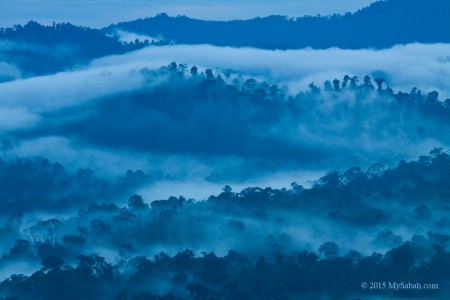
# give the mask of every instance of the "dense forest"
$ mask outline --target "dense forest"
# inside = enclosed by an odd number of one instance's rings
[[[74,66],[84,64],[94,58],[114,54],[125,53],[125,47],[117,39],[108,37],[98,30],[79,27],[69,24],[55,24],[52,26],[44,26],[35,22],[30,22],[23,26],[18,25],[13,28],[2,29],[0,32],[0,40],[3,46],[0,54],[3,61],[11,63],[15,65],[21,70],[26,70],[25,76],[49,74],[64,70]]]
[[[354,116],[368,110],[378,114],[371,126],[384,123],[418,139],[431,136],[447,142],[443,128],[448,128],[450,102],[440,100],[438,92],[423,93],[414,87],[409,93],[395,92],[380,78],[348,76],[326,82],[321,86],[311,83],[308,90],[291,96],[288,89],[257,80],[173,62],[157,70],[143,69],[134,72],[148,81],[141,89],[101,98],[93,104],[84,104],[47,113],[44,120],[32,128],[12,131],[2,143],[3,158],[0,164],[1,212],[4,222],[0,228],[2,242],[1,273],[0,295],[9,299],[356,299],[372,296],[439,298],[447,297],[450,280],[449,228],[450,154],[441,148],[433,149],[428,156],[390,166],[374,162],[366,167],[330,171],[307,188],[293,181],[290,188],[249,187],[237,192],[227,185],[220,194],[204,199],[187,199],[173,190],[174,196],[164,199],[145,198],[134,192],[165,175],[131,170],[118,177],[104,177],[89,169],[70,170],[61,164],[41,157],[21,158],[14,155],[15,142],[32,136],[60,134],[110,147],[130,147],[139,151],[151,151],[232,154],[267,162],[258,168],[271,168],[277,163],[304,165],[312,157],[326,161],[326,156],[311,156],[305,148],[279,134],[262,138],[245,127],[252,123],[261,132],[268,132],[286,120],[287,116],[298,122],[312,122],[314,118],[341,120],[343,111],[350,110],[352,128],[359,122]],[[363,282],[433,284],[430,289],[387,288],[383,289],[361,289]],[[198,132],[198,137],[189,132],[201,130],[198,123],[207,125],[216,135]],[[209,115],[218,115],[220,110],[221,122],[212,122]],[[126,119],[127,115],[134,115],[132,124]],[[386,116],[378,115],[379,110],[389,112]],[[404,118],[416,120],[409,126]],[[162,79],[156,87],[149,84]],[[258,145],[260,151],[256,152],[252,145]],[[425,125],[416,129],[416,123]]]
[[[55,24],[47,26],[38,23],[33,20],[24,25],[16,25],[12,28],[0,28],[0,61],[12,64],[22,72],[21,76],[26,77],[56,73],[76,67],[81,67],[96,58],[110,55],[121,54],[153,45],[168,45],[169,41],[140,40],[136,40],[132,42],[122,42],[116,37],[107,35],[98,29],[76,26],[69,23]],[[15,78],[0,78],[0,82],[10,80]]]
[[[202,202],[175,196],[165,200],[144,199],[137,194],[112,202],[93,195],[90,201],[96,201],[73,215],[31,222],[30,214],[12,213],[0,229],[3,245],[2,266],[27,263],[31,271],[26,275],[16,274],[1,282],[0,292],[9,299],[290,299],[307,298],[311,299],[361,297],[371,295],[424,298],[448,296],[450,277],[449,229],[450,155],[436,148],[430,155],[411,162],[400,162],[397,167],[387,169],[377,163],[364,172],[359,168],[352,168],[344,172],[331,172],[318,180],[311,189],[293,183],[290,189],[278,189],[251,187],[236,193],[227,185],[221,193]],[[364,290],[360,288],[361,282],[416,282],[435,284],[440,288],[417,290],[396,289]],[[39,179],[52,165],[47,161],[39,159],[26,162]],[[334,227],[332,236],[313,228],[322,222]],[[367,245],[357,245],[348,240],[366,234]],[[403,225],[410,229],[407,239],[388,229],[401,230]],[[10,162],[10,172],[25,172],[16,162]],[[305,242],[307,235],[316,234],[315,241]],[[61,169],[56,163],[52,168]],[[68,183],[77,182],[73,177]]]
[[[42,24],[35,21],[0,29],[0,300],[104,299],[127,300],[227,300],[450,299],[450,90],[447,82],[450,72],[449,0],[385,0],[345,15],[299,17],[269,16],[247,20],[207,21],[164,14],[96,29],[64,23]]]
[[[399,153],[415,144],[426,143],[430,138],[445,144],[450,142],[446,132],[449,128],[449,100],[440,100],[438,91],[423,92],[413,87],[409,93],[395,92],[384,83],[383,79],[366,76],[360,80],[355,76],[346,76],[341,80],[326,81],[322,86],[311,83],[308,89],[292,96],[286,86],[271,85],[266,82],[233,74],[218,72],[214,73],[211,69],[200,70],[196,67],[173,63],[158,70],[145,68],[133,71],[131,75],[141,78],[144,82],[141,88],[102,97],[94,102],[88,102],[46,113],[38,124],[32,127],[11,131],[9,135],[12,139],[41,138],[48,136],[64,136],[84,143],[145,153],[152,152],[193,155],[200,155],[208,157],[234,156],[243,158],[252,164],[242,169],[252,172],[265,172],[279,168],[321,167],[326,169],[338,167],[342,156],[358,164],[369,164],[375,161],[395,163]],[[234,170],[221,166],[211,176],[211,180],[219,180]],[[388,142],[398,140],[397,148],[393,148]],[[361,145],[353,146],[354,141],[361,141]],[[133,116],[131,123],[128,116]],[[380,151],[373,151],[376,146]],[[379,143],[380,138],[386,142]]]
[[[445,0],[424,1],[420,0],[390,0],[375,2],[369,6],[354,13],[349,13],[342,15],[320,16],[310,16],[295,18],[289,18],[282,16],[271,16],[246,20],[224,21],[208,21],[192,19],[184,16],[170,17],[166,14],[160,14],[155,17],[120,23],[105,28],[106,32],[113,33],[117,30],[124,30],[152,36],[160,36],[180,44],[211,44],[220,46],[251,47],[270,49],[298,49],[308,47],[319,49],[334,47],[351,49],[370,48],[385,48],[400,44],[419,42],[426,43],[450,42],[450,33],[445,29],[450,27],[450,23],[447,13],[450,9],[450,3]]]

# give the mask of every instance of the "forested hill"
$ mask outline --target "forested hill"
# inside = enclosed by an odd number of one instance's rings
[[[72,196],[84,196],[87,201],[79,202],[79,211],[65,217],[28,222],[25,214],[12,213],[0,227],[2,242],[0,266],[14,266],[15,275],[0,279],[0,299],[52,299],[194,300],[217,299],[231,300],[308,299],[373,299],[377,296],[389,299],[449,299],[450,269],[450,228],[448,200],[450,189],[450,155],[440,149],[435,149],[429,154],[411,162],[400,162],[396,168],[386,169],[380,164],[372,165],[366,172],[356,167],[343,172],[331,172],[317,181],[312,188],[306,189],[294,182],[291,189],[279,189],[250,187],[236,193],[227,185],[223,192],[204,201],[187,200],[183,196],[153,201],[137,195],[131,196],[125,206],[98,197],[98,180],[86,170],[71,174],[60,165],[41,158],[0,162],[2,168],[16,175],[16,186],[38,184],[48,175],[46,187],[53,185],[55,190],[40,194],[41,199],[54,199],[53,194],[62,192],[64,186],[75,187]],[[361,289],[361,282],[385,282],[433,284],[435,288],[415,289],[399,288]],[[13,206],[17,196],[27,196],[27,188],[16,188],[13,193],[3,195]],[[126,174],[127,181],[144,175],[131,171]],[[28,265],[27,274],[20,274],[24,263]],[[396,234],[403,231],[409,229],[408,237]],[[63,211],[67,207],[54,203]],[[79,191],[88,184],[86,193]]]
[[[26,77],[49,74],[69,69],[79,65],[84,65],[93,59],[109,55],[121,54],[155,44],[148,41],[121,42],[117,37],[109,36],[97,29],[73,25],[69,23],[54,24],[50,26],[43,25],[35,21],[31,21],[24,25],[16,25],[11,28],[0,28],[0,62],[5,62],[14,66],[19,69],[22,77]],[[15,78],[5,78],[0,75],[0,82],[10,80]]]
[[[106,32],[112,33],[119,29],[152,36],[160,36],[180,44],[210,44],[222,46],[247,46],[270,49],[295,49],[307,47],[318,48],[336,47],[353,49],[364,48],[386,48],[394,45],[418,42],[423,43],[445,43],[450,42],[450,19],[447,15],[450,11],[450,1],[446,0],[388,0],[377,2],[352,14],[325,16],[308,16],[300,18],[289,18],[282,16],[271,16],[249,20],[219,21],[207,21],[192,19],[184,16],[170,17],[166,14],[160,14],[155,17],[120,23],[104,28]]]
[[[20,69],[24,77],[54,73],[60,71],[78,64],[83,64],[95,58],[107,55],[124,53],[127,47],[115,38],[105,36],[105,34],[98,30],[82,27],[78,27],[67,23],[63,24],[55,24],[52,26],[45,26],[31,20],[30,22],[24,25],[17,25],[12,28],[0,29],[0,60],[14,65]]]
[[[415,43],[450,43],[450,18],[446,15],[450,10],[450,1],[444,0],[425,1],[421,0],[388,0],[377,2],[352,14],[325,16],[310,16],[290,19],[284,16],[259,17],[251,20],[215,21],[196,20],[185,16],[171,17],[163,13],[154,17],[111,25],[101,30],[64,23],[47,26],[31,21],[24,25],[16,25],[11,28],[0,28],[0,61],[6,63],[9,68],[13,70],[12,74],[0,74],[0,82],[40,75],[51,74],[87,64],[93,59],[109,55],[121,54],[151,45],[184,44],[207,44],[240,47],[246,46],[267,49],[298,49],[309,47],[320,49],[334,47],[350,49],[373,48],[387,48],[398,44]],[[148,40],[136,40],[132,42],[121,42],[119,35],[120,30],[148,36]]]

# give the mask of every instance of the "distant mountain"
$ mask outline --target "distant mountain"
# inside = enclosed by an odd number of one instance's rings
[[[83,65],[93,59],[108,55],[120,54],[141,48],[151,44],[147,41],[139,41],[131,43],[123,43],[116,37],[108,35],[100,30],[77,26],[68,23],[54,24],[51,26],[46,26],[33,21],[31,21],[24,25],[16,25],[12,28],[0,28],[0,62],[4,62],[16,66],[21,72],[23,77],[38,75],[50,74],[68,69],[78,65]],[[0,75],[0,82],[3,80]]]
[[[120,23],[105,28],[104,32],[111,33],[121,30],[152,36],[162,37],[180,44],[211,44],[221,46],[247,46],[270,49],[294,49],[307,47],[320,48],[336,47],[353,49],[362,48],[383,48],[390,47],[396,44],[403,44],[416,42],[427,43],[450,42],[450,1],[446,0],[389,0],[376,2],[352,14],[325,16],[308,16],[300,18],[289,18],[282,16],[272,16],[248,20],[222,21],[206,21],[193,19],[183,16],[171,17],[166,14],[160,14],[155,17]]]
[[[209,44],[221,46],[252,47],[267,49],[296,49],[308,47],[319,49],[334,47],[351,49],[370,48],[386,48],[394,45],[417,42],[424,43],[450,43],[450,0],[388,0],[376,2],[352,14],[325,16],[308,16],[300,18],[289,18],[282,16],[271,16],[246,20],[222,21],[208,21],[192,19],[185,16],[170,17],[166,14],[160,14],[154,17],[115,24],[100,30],[77,26],[67,23],[45,26],[33,21],[23,25],[16,25],[12,28],[0,28],[0,61],[4,67],[0,75],[0,82],[12,80],[16,78],[49,74],[70,69],[87,63],[93,59],[108,55],[120,54],[150,45],[164,45],[172,43],[183,44]],[[157,38],[153,41],[146,41],[122,42],[119,36],[119,31],[126,31]]]
[[[113,37],[108,37],[102,32],[98,30],[82,27],[78,27],[67,23],[63,24],[55,24],[52,26],[45,26],[33,21],[23,25],[17,25],[12,28],[0,29],[0,60],[16,66],[21,70],[23,76],[28,76],[48,74],[64,70],[75,65],[86,63],[92,59],[106,55],[124,53],[126,50],[124,46],[120,41]]]

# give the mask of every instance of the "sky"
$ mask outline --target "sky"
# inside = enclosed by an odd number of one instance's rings
[[[292,17],[308,15],[342,13],[355,11],[370,4],[374,0],[347,0],[343,1],[327,0],[219,0],[212,1],[208,0],[130,0],[126,1],[110,0],[97,0],[93,1],[81,0],[0,0],[0,27],[9,27],[15,24],[22,24],[32,19],[43,23],[60,22],[69,22],[79,25],[94,27],[103,27],[113,23],[153,16],[164,11],[170,15],[186,15],[194,18],[220,20],[235,19],[246,19],[258,16],[277,15],[286,15]]]

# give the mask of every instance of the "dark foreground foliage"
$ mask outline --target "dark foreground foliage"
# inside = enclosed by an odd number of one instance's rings
[[[41,264],[40,270],[26,275],[13,275],[0,284],[0,293],[7,299],[343,299],[379,296],[432,299],[446,299],[450,285],[450,262],[449,243],[448,198],[450,194],[450,155],[436,148],[430,155],[411,162],[402,162],[395,168],[385,169],[376,164],[364,172],[356,167],[343,172],[332,172],[317,181],[314,187],[306,189],[294,183],[291,189],[249,188],[235,194],[227,185],[221,194],[199,202],[187,200],[182,197],[153,201],[149,206],[139,195],[133,195],[123,208],[113,204],[98,204],[79,211],[77,216],[42,220],[31,226],[21,226],[22,218],[13,214],[1,229],[2,238],[15,244],[0,258],[3,265],[29,262],[34,270]],[[359,228],[373,236],[372,248],[381,245],[384,253],[362,249],[366,254],[339,245],[341,240],[345,245],[345,237],[334,230],[334,236],[316,236],[323,241],[317,248],[294,241],[295,234],[287,224],[292,224],[296,231],[303,229],[292,223],[298,218],[306,221],[322,220],[337,228],[344,227],[346,235],[354,235]],[[398,228],[398,224],[410,227],[415,234],[407,240],[385,228]],[[436,284],[432,289],[409,289],[388,287],[393,284]],[[222,256],[202,249],[214,248],[220,241],[225,242],[226,251]],[[386,289],[361,289],[362,282],[386,284]],[[164,245],[172,255],[165,251],[154,255],[158,245]],[[117,252],[113,256],[103,251],[101,247]],[[96,248],[106,253],[109,258],[97,253]],[[425,235],[421,234],[424,227],[429,230]],[[252,244],[262,247],[252,250]],[[17,228],[25,228],[21,233]]]
[[[49,257],[43,260],[41,269],[29,276],[15,275],[1,283],[1,291],[8,295],[18,297],[9,299],[193,299],[197,300],[211,299],[345,299],[371,296],[375,295],[410,298],[437,299],[446,295],[450,286],[450,254],[437,244],[433,246],[433,254],[428,261],[420,262],[415,259],[416,252],[425,250],[412,243],[408,242],[381,255],[376,253],[365,257],[354,251],[342,256],[330,255],[324,258],[308,251],[298,251],[287,254],[279,254],[274,258],[250,257],[232,250],[225,256],[219,257],[212,253],[205,253],[198,258],[188,249],[171,257],[163,252],[151,258],[141,256],[115,264],[107,263],[103,257],[96,255],[80,255],[76,265],[67,265],[58,257]],[[376,290],[365,290],[360,287],[363,282],[408,283],[424,285],[430,283],[439,286],[432,289],[421,289],[413,290],[388,288]]]

